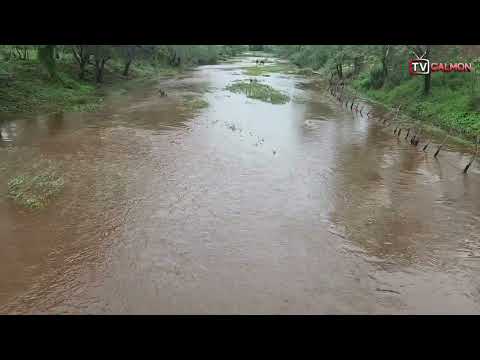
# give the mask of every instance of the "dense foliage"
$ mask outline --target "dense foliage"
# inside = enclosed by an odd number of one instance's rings
[[[21,45],[5,46],[0,46],[0,62],[3,63],[2,69],[5,73],[5,62],[39,61],[51,77],[55,77],[55,66],[57,61],[69,60],[78,64],[79,77],[83,78],[86,68],[90,65],[94,71],[96,81],[101,83],[104,69],[108,62],[121,62],[125,66],[123,73],[128,76],[128,71],[133,62],[146,62],[156,66],[185,66],[197,64],[214,64],[221,58],[228,56],[234,56],[247,49],[246,46],[232,45],[113,45],[41,45],[35,46]]]
[[[271,48],[279,55],[287,58],[298,66],[324,72],[326,76],[340,78],[350,84],[352,88],[365,94],[371,98],[391,106],[399,105],[412,115],[428,121],[445,129],[473,139],[480,131],[480,92],[478,74],[480,66],[480,46],[421,45],[286,45]],[[475,73],[435,73],[430,76],[410,76],[408,70],[408,60],[416,54],[422,55],[426,53],[431,62],[469,62],[474,64]]]
[[[75,110],[94,110],[96,100],[101,101],[96,84],[117,82],[132,77],[143,77],[156,74],[172,74],[184,68],[196,65],[213,64],[247,50],[248,46],[233,45],[37,45],[0,45],[0,111],[30,111],[57,108]]]

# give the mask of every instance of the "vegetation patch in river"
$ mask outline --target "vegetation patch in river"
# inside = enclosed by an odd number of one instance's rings
[[[296,68],[292,65],[288,64],[276,64],[274,65],[259,65],[252,67],[250,67],[244,70],[244,73],[249,76],[268,76],[269,73],[284,73],[288,74],[294,72]]]
[[[27,208],[34,209],[45,208],[52,198],[61,192],[64,186],[64,180],[60,173],[58,164],[52,161],[44,160],[39,162],[28,172],[11,178],[8,183],[8,196],[18,204]]]
[[[208,107],[208,102],[195,95],[184,95],[183,97],[184,103],[184,107],[188,110],[192,111],[202,109]]]
[[[243,93],[249,98],[255,99],[274,104],[284,104],[290,101],[289,96],[284,94],[281,92],[266,84],[264,84],[254,81],[253,82],[247,81],[241,81],[228,85],[226,89],[234,93]]]

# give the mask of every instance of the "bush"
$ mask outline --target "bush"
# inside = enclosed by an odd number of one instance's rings
[[[384,83],[384,73],[382,67],[378,66],[374,66],[370,71],[369,76],[369,87],[374,89],[378,89],[382,87]]]

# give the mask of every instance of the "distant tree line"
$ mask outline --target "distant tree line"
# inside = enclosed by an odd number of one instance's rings
[[[88,69],[92,69],[96,83],[102,83],[104,78],[105,66],[113,60],[122,64],[122,74],[128,77],[131,67],[137,62],[147,62],[156,66],[170,66],[174,67],[191,65],[214,64],[220,59],[236,55],[248,48],[246,46],[238,45],[0,45],[0,62],[25,61],[33,61],[32,56],[41,63],[51,79],[57,79],[57,63],[63,59],[71,59],[78,67],[78,77],[83,80]]]
[[[303,67],[310,67],[315,70],[323,68],[333,72],[335,76],[341,79],[356,78],[362,69],[367,69],[368,78],[363,85],[368,88],[378,89],[384,87],[393,87],[411,78],[408,72],[408,59],[423,55],[433,61],[440,62],[451,62],[461,60],[470,60],[477,63],[480,58],[480,46],[410,45],[286,45],[284,46],[275,46],[274,51],[289,58],[297,65]],[[430,94],[432,76],[424,76],[423,91],[425,95]]]

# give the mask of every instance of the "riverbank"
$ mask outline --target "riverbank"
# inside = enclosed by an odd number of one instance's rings
[[[428,97],[424,96],[421,91],[421,79],[413,79],[391,90],[377,89],[379,90],[367,89],[361,83],[365,80],[360,77],[351,81],[346,81],[347,91],[391,110],[400,106],[399,123],[408,126],[421,122],[423,129],[430,133],[444,134],[449,133],[456,143],[472,144],[480,132],[480,113],[468,111],[472,107],[470,95],[461,90],[457,93],[451,89],[440,90]],[[324,74],[322,79],[327,80]]]
[[[435,127],[471,142],[480,134],[480,89],[478,85],[478,72],[466,73],[432,73],[429,95],[424,95],[424,76],[408,76],[407,60],[401,61],[399,71],[391,70],[386,80],[380,86],[376,85],[378,74],[378,68],[374,57],[365,61],[355,76],[352,66],[343,63],[343,75],[350,92],[390,108],[401,106],[401,115],[415,119],[412,121],[420,121],[427,126]],[[334,62],[333,54],[325,53],[322,65],[315,63],[315,56],[303,59],[309,51],[302,49],[289,54],[280,55],[305,71],[305,75],[319,75],[325,80],[329,79],[331,74],[330,68]]]
[[[60,111],[69,111],[78,112],[98,110],[108,92],[122,87],[126,83],[141,81],[161,76],[173,76],[180,73],[185,69],[178,67],[155,67],[148,64],[137,63],[132,67],[128,76],[123,76],[119,68],[122,65],[115,62],[106,65],[103,84],[95,84],[93,70],[87,69],[84,80],[78,79],[78,67],[75,63],[61,62],[57,64],[58,80],[51,80],[44,71],[41,64],[34,60],[28,61],[1,63],[0,73],[9,74],[11,78],[8,83],[0,86],[0,112],[9,113],[29,113],[34,112],[48,113]]]
[[[480,97],[476,96],[464,81],[455,82],[455,74],[450,74],[454,79],[444,80],[434,77],[431,82],[444,81],[445,87],[438,86],[429,96],[422,95],[422,78],[417,77],[403,83],[392,89],[366,89],[364,85],[365,77],[355,79],[350,83],[351,87],[366,97],[389,107],[401,106],[402,113],[420,121],[427,125],[439,128],[465,140],[473,141],[480,132]]]

